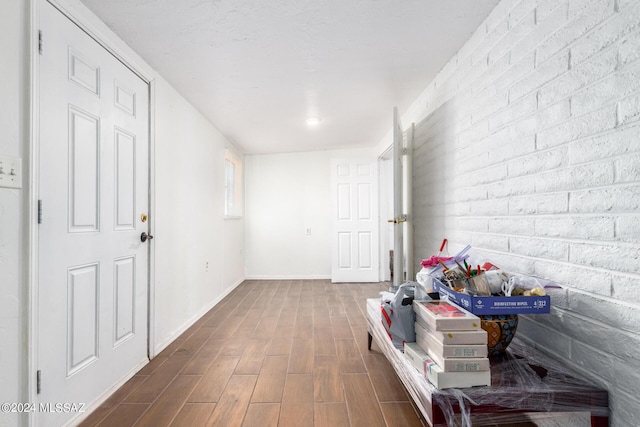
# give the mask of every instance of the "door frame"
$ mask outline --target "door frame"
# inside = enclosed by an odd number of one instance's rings
[[[38,280],[39,266],[38,258],[39,242],[38,215],[40,137],[39,139],[40,119],[39,40],[40,4],[45,1],[50,3],[144,81],[149,87],[149,227],[153,230],[155,214],[155,114],[156,72],[121,40],[101,21],[82,4],[79,0],[28,0],[29,12],[29,88],[29,145],[28,166],[29,170],[28,183],[24,188],[28,192],[27,199],[28,206],[27,247],[25,251],[27,259],[28,307],[27,337],[28,341],[27,354],[26,389],[23,393],[29,402],[38,403],[37,390],[38,350],[38,298],[39,284]],[[149,360],[154,357],[154,323],[155,245],[149,245],[148,282],[147,352]],[[33,412],[28,415],[28,425],[35,425],[37,414]],[[99,405],[114,390],[107,390],[94,404]],[[96,406],[87,406],[86,414],[92,410]],[[46,33],[45,36],[43,49],[46,49]]]

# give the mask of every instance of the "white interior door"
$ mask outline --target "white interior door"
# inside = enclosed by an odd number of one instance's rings
[[[379,281],[378,182],[377,161],[373,160],[336,159],[332,161],[331,166],[333,240],[332,257],[332,282],[375,282]]]
[[[412,156],[414,128],[413,123],[409,128],[405,137],[397,109],[393,110],[393,143],[391,147],[392,179],[392,218],[387,221],[393,225],[393,277],[391,291],[396,290],[399,285],[408,280],[414,280],[413,251],[413,224],[411,216],[412,208]],[[386,154],[382,159],[383,164],[387,159]]]
[[[403,193],[403,157],[404,153],[403,132],[401,123],[397,108],[394,107],[393,114],[393,183],[394,187],[393,192],[393,211],[394,217],[392,221],[394,225],[394,247],[393,270],[393,287],[396,288],[404,282],[405,261],[404,260],[404,246],[403,237],[406,219],[404,214]]]
[[[40,2],[40,19],[43,47],[40,63],[40,125],[39,198],[42,202],[42,218],[39,226],[38,325],[38,369],[40,373],[39,402],[91,403],[147,361],[148,243],[141,243],[141,232],[148,232],[148,222],[143,222],[142,215],[148,208],[148,85],[45,0]],[[38,414],[38,425],[63,425],[77,413],[42,413]]]
[[[413,212],[413,195],[412,191],[413,175],[413,150],[414,126],[413,122],[406,132],[406,142],[404,151],[403,162],[402,190],[403,192],[403,208],[405,221],[403,225],[403,234],[404,256],[405,261],[404,268],[404,272],[405,280],[414,281],[416,270],[414,262],[414,243]]]

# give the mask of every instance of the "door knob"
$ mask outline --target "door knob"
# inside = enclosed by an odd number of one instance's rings
[[[393,224],[403,223],[407,221],[407,219],[405,215],[401,216],[401,217],[388,220],[389,223],[395,223]]]
[[[154,238],[152,235],[145,233],[147,232],[142,232],[141,237],[140,235],[140,240],[143,242],[145,242]]]

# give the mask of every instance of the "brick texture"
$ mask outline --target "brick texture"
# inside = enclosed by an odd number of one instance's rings
[[[402,117],[405,124],[415,122],[413,191],[416,263],[436,252],[443,237],[449,238],[451,253],[471,242],[475,251],[509,271],[529,274],[558,282],[564,288],[552,291],[552,313],[544,316],[523,316],[518,334],[524,339],[571,364],[580,372],[610,390],[612,426],[636,426],[640,408],[637,385],[640,381],[640,231],[640,2],[629,0],[503,0]]]

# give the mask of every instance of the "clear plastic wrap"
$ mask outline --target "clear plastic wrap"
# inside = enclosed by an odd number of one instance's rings
[[[543,413],[552,417],[556,414],[590,412],[591,426],[608,426],[608,392],[584,381],[562,364],[515,339],[504,355],[492,358],[491,372],[492,386],[439,390],[427,381],[405,358],[402,352],[393,347],[381,324],[380,299],[368,299],[367,306],[368,330],[395,370],[427,422],[433,426],[495,426],[497,421],[501,423],[513,423],[528,420],[525,413]]]
[[[420,412],[430,421],[432,417],[432,392],[437,390],[429,383],[424,378],[417,370],[407,363],[403,353],[395,348],[387,335],[381,323],[381,303],[380,299],[367,299],[367,312],[368,328],[369,334],[373,337],[407,389]]]

